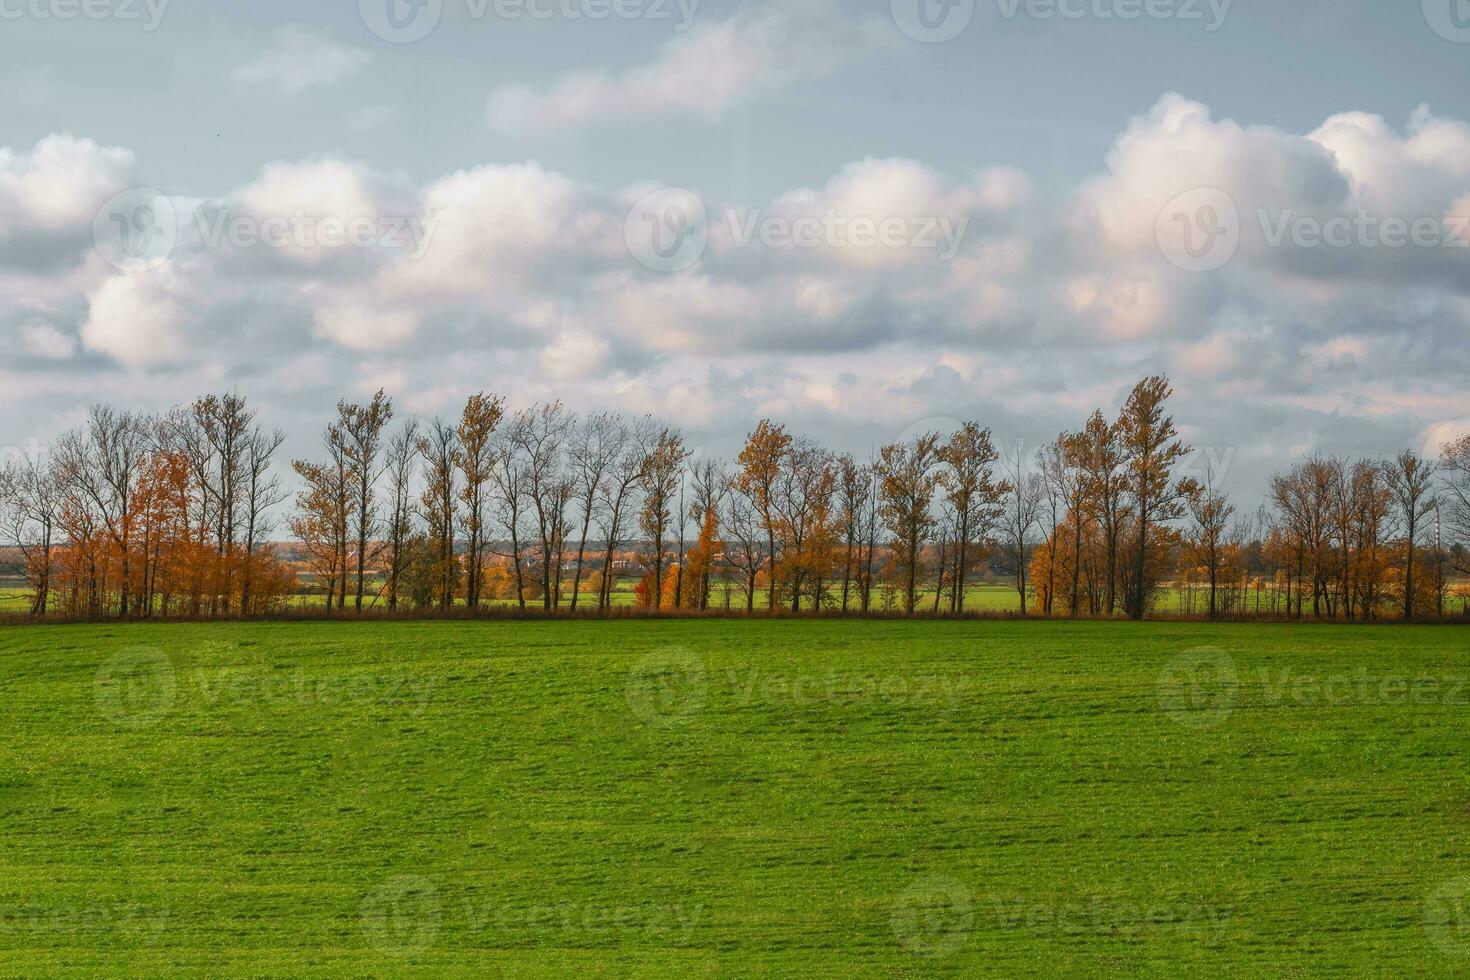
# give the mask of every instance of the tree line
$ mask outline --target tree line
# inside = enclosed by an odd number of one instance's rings
[[[768,419],[757,424],[733,461],[696,454],[676,426],[611,412],[579,416],[556,402],[514,411],[496,394],[472,394],[456,419],[400,419],[383,390],[361,404],[342,400],[311,458],[288,461],[296,480],[293,506],[278,472],[283,433],[265,428],[245,398],[231,392],[152,417],[95,405],[83,426],[60,437],[39,457],[10,461],[0,472],[0,542],[16,555],[34,617],[254,616],[286,609],[308,580],[329,614],[508,606],[547,613],[607,612],[621,583],[631,584],[633,604],[648,610],[964,614],[973,582],[1000,579],[1012,587],[1017,615],[1144,617],[1171,594],[1175,611],[1213,618],[1263,616],[1370,621],[1444,616],[1455,574],[1470,574],[1470,437],[1461,438],[1434,461],[1406,451],[1390,461],[1311,456],[1272,479],[1267,501],[1242,515],[1206,471],[1202,480],[1183,471],[1189,454],[1166,407],[1173,390],[1162,376],[1140,380],[1112,419],[1100,410],[1032,455],[1001,452],[990,430],[977,422],[879,447],[868,459],[834,452]]]

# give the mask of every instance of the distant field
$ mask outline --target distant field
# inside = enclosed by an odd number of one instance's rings
[[[1470,962],[1470,637],[1460,628],[1092,623],[707,621],[332,623],[59,626],[0,630],[0,693],[8,719],[0,753],[0,972],[9,975],[278,975],[566,976],[1463,975]]]
[[[966,608],[970,611],[1002,613],[1019,610],[1018,594],[1013,586],[1000,584],[976,584],[966,589]],[[1206,601],[1204,593],[1196,589],[1192,603],[1186,590],[1176,588],[1161,589],[1153,609],[1158,614],[1203,613]],[[0,582],[0,614],[25,612],[28,608],[29,589],[21,582]],[[636,600],[629,581],[622,581],[612,594],[613,606],[626,607],[634,605]],[[288,600],[289,605],[300,607],[320,607],[326,598],[319,593],[295,595]],[[726,592],[718,586],[710,595],[710,608],[721,609],[726,607]],[[729,606],[736,610],[744,610],[744,597],[737,588],[729,593]],[[1446,608],[1457,613],[1465,611],[1467,599],[1464,595],[1455,595]],[[382,602],[374,603],[372,598],[381,583],[371,583],[365,602],[369,608],[382,607]],[[515,605],[514,599],[489,599],[485,604],[507,606]],[[932,609],[933,595],[931,590],[920,604],[922,609]],[[766,609],[766,594],[762,592],[756,596],[756,608]],[[579,602],[583,605],[595,605],[595,595],[584,594]],[[875,592],[873,603],[875,609],[883,608],[883,597]],[[1270,596],[1262,593],[1261,608],[1269,612]],[[901,598],[895,597],[893,609],[901,609]],[[532,607],[539,606],[540,599],[527,601]],[[835,588],[832,593],[835,599],[841,595]],[[857,609],[855,598],[850,608]],[[569,602],[569,592],[564,602]]]

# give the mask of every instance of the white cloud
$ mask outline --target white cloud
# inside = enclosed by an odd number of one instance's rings
[[[367,52],[309,32],[297,25],[286,25],[273,34],[273,47],[264,51],[255,59],[236,67],[232,76],[238,84],[271,88],[283,96],[294,96],[314,87],[335,84],[356,73],[369,62],[371,56]]]
[[[153,271],[108,277],[88,298],[89,313],[82,327],[82,341],[88,349],[105,354],[130,367],[146,368],[180,363],[189,357],[185,305],[179,294],[184,287],[170,266],[165,265]]]
[[[433,221],[433,235],[422,257],[393,270],[391,289],[404,294],[437,295],[491,292],[502,295],[559,273],[575,275],[584,256],[623,256],[622,217],[612,199],[532,163],[520,165],[484,166],[451,174],[426,187],[423,196],[426,221]]]
[[[332,341],[346,349],[361,352],[375,352],[389,350],[400,346],[413,338],[419,329],[418,317],[409,311],[387,309],[360,299],[331,300],[316,309],[314,319],[317,335]]]
[[[1263,469],[1305,439],[1317,446],[1360,423],[1418,433],[1462,394],[1470,365],[1470,254],[1350,249],[1333,256],[1268,246],[1244,236],[1240,256],[1216,273],[1188,274],[1168,264],[1156,241],[1158,210],[1179,191],[1207,185],[1228,191],[1248,222],[1257,208],[1293,208],[1323,216],[1368,206],[1470,214],[1470,127],[1420,110],[1401,128],[1366,113],[1339,113],[1306,134],[1216,119],[1204,105],[1168,95],[1125,127],[1102,170],[1061,201],[1038,200],[1029,175],[1009,167],[950,174],[913,159],[863,159],[839,168],[827,179],[756,202],[707,201],[711,240],[699,264],[677,275],[656,274],[635,261],[624,238],[628,207],[654,186],[594,187],[532,163],[487,163],[416,184],[337,157],[267,163],[251,183],[210,200],[241,215],[413,215],[438,222],[422,256],[387,254],[340,262],[333,253],[283,252],[284,261],[263,261],[183,235],[170,263],[153,274],[120,276],[91,254],[90,235],[67,239],[64,272],[7,267],[0,249],[0,329],[33,358],[72,356],[75,344],[132,368],[269,379],[294,404],[362,383],[362,375],[402,379],[404,403],[439,411],[467,391],[490,387],[522,401],[565,396],[719,427],[764,409],[872,432],[885,412],[918,418],[967,415],[978,402],[1063,425],[1094,404],[1115,404],[1121,388],[1143,371],[1168,370],[1208,423],[1260,446]],[[116,180],[135,180],[131,153],[55,136],[32,152],[0,151],[0,208],[34,226],[45,220],[75,229]],[[745,203],[783,219],[814,215],[969,219],[962,250],[948,263],[894,248],[776,247],[733,241],[722,214]],[[1225,399],[1240,409],[1224,417],[1214,408]],[[1395,386],[1423,393],[1413,401],[1394,394]]]
[[[583,124],[677,114],[716,119],[732,107],[763,93],[776,90],[796,80],[823,76],[881,42],[886,35],[866,22],[856,23],[813,16],[817,5],[797,3],[785,9],[743,13],[719,23],[702,23],[667,42],[654,61],[618,72],[584,71],[567,74],[542,93],[521,84],[496,89],[488,99],[487,117],[492,127],[508,132],[569,127]]]
[[[556,380],[580,380],[596,376],[600,373],[611,352],[611,346],[607,340],[580,328],[570,327],[561,331],[552,343],[543,349],[540,355],[540,366],[547,377]]]
[[[30,356],[45,360],[61,361],[70,359],[75,355],[77,348],[76,338],[62,332],[50,324],[43,321],[33,321],[21,325],[18,331],[17,338],[20,349]]]
[[[41,139],[30,153],[19,154],[0,146],[0,245],[18,229],[27,227],[52,231],[72,226],[90,226],[101,204],[126,187],[136,165],[133,153],[118,147],[102,147],[89,139],[80,139],[64,134],[54,134]]]

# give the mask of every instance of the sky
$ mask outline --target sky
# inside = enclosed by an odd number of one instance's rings
[[[1239,495],[1260,496],[1271,473],[1310,451],[1365,457],[1436,445],[1470,429],[1470,10],[1465,0],[743,0],[252,0],[0,0],[0,455],[36,450],[100,400],[156,412],[208,391],[240,390],[289,435],[287,454],[308,457],[336,402],[387,388],[401,414],[454,415],[473,390],[502,393],[515,408],[558,397],[574,409],[649,412],[679,424],[705,453],[729,456],[763,416],[860,457],[880,443],[976,418],[1007,447],[1039,447],[1098,408],[1113,414],[1138,377],[1165,372],[1175,386],[1174,413],[1202,468]]]

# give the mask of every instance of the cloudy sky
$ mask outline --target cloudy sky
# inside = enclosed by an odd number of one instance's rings
[[[559,397],[575,408],[653,412],[683,425],[696,445],[727,454],[763,415],[856,453],[915,430],[977,417],[1009,444],[1043,442],[1100,406],[1111,413],[1138,376],[1165,371],[1177,385],[1176,417],[1237,491],[1255,496],[1271,471],[1307,450],[1369,455],[1433,444],[1470,420],[1470,12],[1461,0],[621,0],[0,0],[0,447],[30,447],[77,423],[93,399],[159,410],[208,390],[240,389],[291,434],[290,452],[308,454],[335,401],[386,387],[404,412],[452,414],[471,390],[500,391],[516,406]]]

